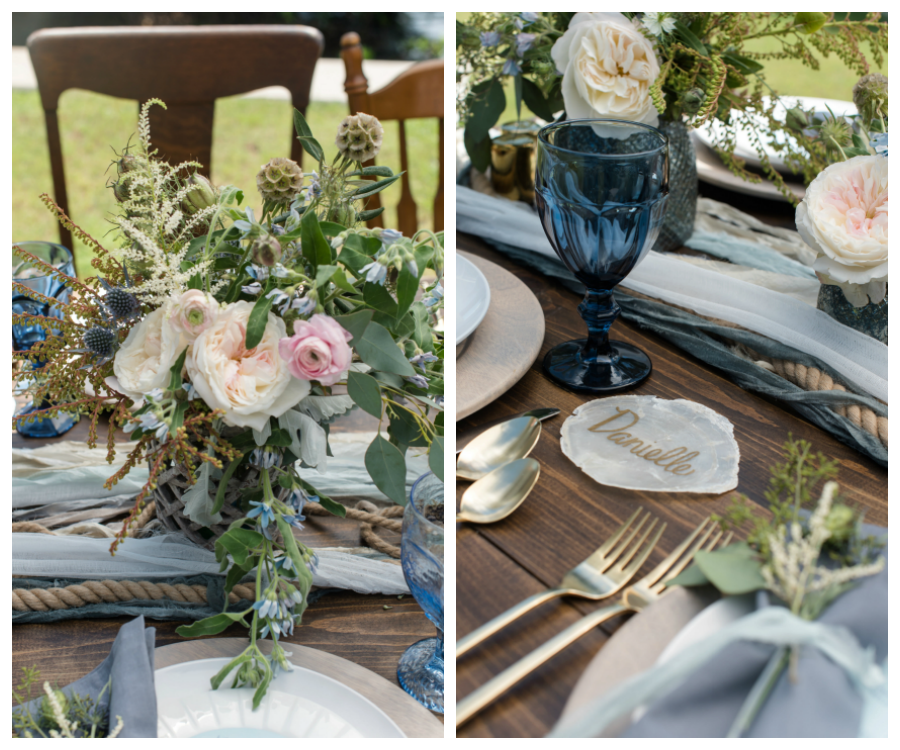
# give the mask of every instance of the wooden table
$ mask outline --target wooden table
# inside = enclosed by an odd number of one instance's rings
[[[411,596],[362,595],[351,592],[327,594],[305,612],[302,626],[281,642],[296,643],[331,653],[356,663],[397,684],[396,669],[401,654],[414,642],[434,635],[435,629]],[[22,667],[38,666],[42,679],[64,686],[90,672],[106,657],[121,625],[131,617],[107,619],[67,620],[46,624],[17,625],[12,632],[13,684],[17,682]],[[354,522],[334,517],[307,516],[304,530],[297,535],[305,543],[317,546],[361,546],[358,527]],[[332,431],[368,430],[377,428],[378,421],[358,411],[333,426]],[[147,624],[156,628],[156,647],[187,640],[177,635],[174,630],[182,623],[147,620]],[[87,435],[86,419],[58,440],[83,440]],[[13,447],[33,447],[58,441],[26,440],[14,433]],[[245,637],[246,630],[236,624],[216,637]],[[388,542],[399,544],[399,535],[383,534]],[[105,444],[105,427],[100,441]]]
[[[539,357],[521,381],[497,401],[459,423],[462,430],[538,407],[558,407],[563,413],[544,423],[542,438],[531,455],[541,463],[542,473],[539,483],[524,505],[506,520],[487,526],[457,524],[457,639],[520,601],[549,586],[557,585],[563,574],[594,551],[640,505],[669,523],[663,538],[639,574],[647,573],[710,512],[725,510],[730,496],[690,496],[622,490],[598,485],[563,456],[559,444],[560,426],[578,405],[592,399],[557,387],[541,371],[542,358],[554,344],[584,336],[584,325],[576,309],[579,296],[510,260],[471,235],[457,235],[458,249],[479,255],[511,271],[535,293],[546,315],[546,334]],[[741,459],[738,490],[762,505],[771,466],[781,458],[781,448],[790,433],[811,442],[813,449],[841,462],[839,482],[851,501],[866,509],[866,521],[887,525],[887,471],[783,407],[741,389],[708,366],[659,337],[619,319],[613,327],[614,337],[640,346],[652,359],[653,371],[649,379],[631,393],[690,399],[716,410],[734,423]],[[624,619],[620,617],[595,630],[539,668],[507,694],[457,730],[458,737],[543,737],[555,723],[579,675]],[[582,616],[602,605],[573,598],[546,603],[464,656],[457,665],[457,701]],[[774,224],[788,225],[790,208],[767,205],[755,215]],[[721,190],[710,196],[723,201]]]

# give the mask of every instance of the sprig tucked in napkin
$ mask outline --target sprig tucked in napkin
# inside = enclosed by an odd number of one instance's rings
[[[121,726],[116,737],[141,738],[157,738],[157,708],[154,677],[155,628],[145,628],[142,615],[122,626],[106,659],[92,672],[61,690],[68,702],[74,694],[92,700],[108,718],[108,730],[113,731],[121,720]],[[42,716],[46,702],[44,697],[38,697],[13,710],[14,715],[30,714],[43,727],[47,727],[45,736],[49,736],[48,720]],[[74,736],[84,736],[77,729]],[[60,730],[54,724],[54,731]]]

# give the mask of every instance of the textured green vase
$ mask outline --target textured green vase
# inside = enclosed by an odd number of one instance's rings
[[[839,286],[823,284],[820,288],[817,303],[817,307],[842,324],[866,334],[887,345],[888,341],[888,299],[886,294],[883,301],[879,303],[870,303],[862,307],[855,307],[847,300]]]

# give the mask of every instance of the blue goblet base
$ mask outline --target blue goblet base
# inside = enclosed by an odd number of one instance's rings
[[[64,412],[60,412],[56,416],[36,418],[33,422],[27,422],[16,426],[17,432],[24,437],[45,439],[59,437],[74,427],[79,420]],[[16,416],[23,416],[38,410],[38,407],[32,405],[22,409]],[[50,404],[44,404],[42,408],[46,408]]]
[[[437,655],[436,651],[441,645],[438,638],[433,637],[419,641],[408,648],[401,657],[398,666],[397,675],[401,687],[429,710],[442,714],[444,713],[444,675],[442,655]]]
[[[573,391],[601,394],[609,394],[635,387],[648,377],[652,369],[651,359],[642,350],[625,342],[610,340],[608,352],[587,360],[583,354],[588,339],[579,339],[558,345],[549,351],[543,361],[543,369],[554,382]]]

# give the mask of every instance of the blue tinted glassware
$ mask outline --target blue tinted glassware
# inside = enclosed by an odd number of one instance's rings
[[[650,358],[636,346],[609,339],[609,330],[620,311],[611,291],[626,277],[655,242],[663,220],[668,193],[667,137],[656,128],[631,122],[611,120],[573,120],[552,124],[539,131],[536,172],[535,201],[546,235],[559,258],[588,289],[578,309],[588,327],[588,337],[560,344],[549,351],[543,362],[545,372],[558,384],[577,392],[610,393],[636,386],[651,373]]]
[[[411,490],[410,501],[403,516],[401,543],[401,560],[403,573],[412,594],[437,629],[436,637],[424,639],[410,646],[401,657],[398,667],[398,679],[403,689],[432,711],[444,713],[444,575],[443,562],[444,540],[444,484],[430,471],[417,479]]]
[[[12,264],[12,276],[15,281],[47,297],[67,303],[72,291],[56,277],[45,275],[42,270],[13,255]],[[13,244],[60,270],[64,274],[74,277],[75,271],[72,253],[63,246],[47,242],[33,241]],[[24,436],[44,438],[58,437],[73,427],[77,420],[65,413],[51,418],[39,418],[32,422],[17,426],[17,431]],[[12,294],[12,310],[14,314],[29,314],[61,319],[63,314],[58,306],[35,300],[20,293],[14,288]],[[47,337],[47,330],[37,325],[14,325],[12,326],[13,348],[17,351],[26,351]],[[30,404],[19,411],[17,415],[26,414],[50,406],[49,401],[38,405]],[[33,377],[40,378],[40,363],[34,363]]]

